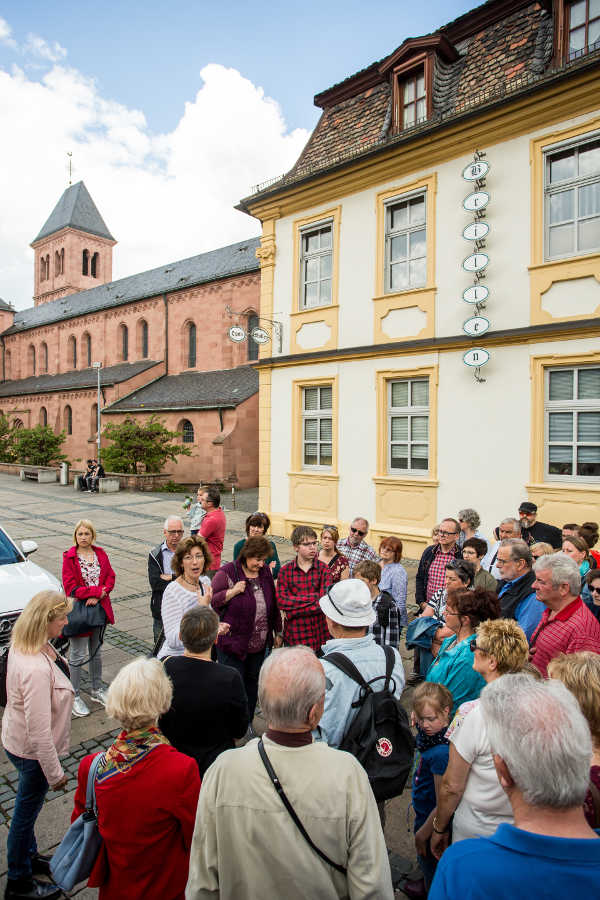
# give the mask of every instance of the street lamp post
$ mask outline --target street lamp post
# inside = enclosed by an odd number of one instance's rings
[[[97,459],[100,464],[101,433],[100,431],[101,411],[100,405],[101,401],[100,372],[102,366],[102,362],[92,362],[92,367],[96,369],[97,373]]]

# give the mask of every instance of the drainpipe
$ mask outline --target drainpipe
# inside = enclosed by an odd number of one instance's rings
[[[6,380],[5,375],[5,341],[4,336],[0,335],[0,342],[2,346],[2,379],[3,383]]]
[[[165,338],[165,348],[164,352],[165,370],[165,374],[169,375],[169,342],[168,319],[168,303],[167,294],[163,292],[163,298],[165,310],[165,322],[164,326]]]
[[[223,432],[224,425],[223,416],[223,409],[219,406],[218,410],[220,426],[220,431]]]

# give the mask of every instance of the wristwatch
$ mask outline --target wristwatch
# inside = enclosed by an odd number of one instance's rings
[[[432,823],[433,831],[438,834],[443,834],[448,832],[448,826],[440,830],[437,826],[438,822],[437,821],[437,816],[434,816]]]

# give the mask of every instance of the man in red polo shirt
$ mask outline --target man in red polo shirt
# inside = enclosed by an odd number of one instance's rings
[[[533,584],[537,598],[547,607],[538,626],[531,637],[530,646],[531,661],[546,678],[548,663],[560,653],[571,653],[588,650],[600,654],[600,624],[587,608],[579,596],[581,578],[578,565],[566,553],[560,553],[540,557],[533,567],[537,578]]]
[[[223,548],[226,525],[226,519],[224,511],[220,506],[220,493],[217,488],[211,487],[202,492],[201,504],[206,513],[202,521],[199,533],[205,539],[212,556],[211,570],[206,573],[210,578],[221,567],[221,555]]]

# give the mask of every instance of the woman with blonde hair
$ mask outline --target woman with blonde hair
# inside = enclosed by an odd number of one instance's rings
[[[548,674],[550,678],[560,680],[575,697],[589,726],[592,738],[593,753],[590,770],[590,786],[584,802],[584,810],[587,821],[594,828],[600,828],[600,656],[589,650],[568,654],[560,654],[548,663]]]
[[[109,686],[106,707],[108,714],[123,726],[121,731],[100,762],[96,780],[96,797],[98,812],[98,827],[103,839],[103,846],[88,882],[90,887],[99,887],[99,900],[128,900],[145,897],[166,900],[183,900],[188,873],[189,856],[200,786],[199,772],[195,760],[177,751],[159,729],[157,719],[171,707],[173,689],[162,664],[154,658],[138,658],[122,668]],[[81,760],[72,816],[73,822],[85,809],[87,778],[95,754],[90,754]]]
[[[47,590],[34,595],[14,624],[8,658],[7,683],[7,702],[2,721],[2,742],[8,758],[19,774],[17,794],[7,842],[8,877],[5,898],[56,898],[61,893],[54,884],[37,881],[34,876],[50,874],[48,857],[38,854],[34,830],[36,820],[48,789],[59,790],[65,787],[67,779],[59,758],[69,753],[73,691],[67,663],[57,652],[50,642],[61,634],[73,603],[60,592]]]
[[[75,544],[63,554],[62,579],[65,593],[85,608],[91,625],[77,633],[66,632],[70,638],[70,655],[71,677],[75,693],[73,716],[87,716],[91,711],[80,696],[81,671],[84,664],[88,661],[91,684],[90,696],[94,702],[104,705],[106,698],[102,685],[102,670],[101,649],[103,630],[107,623],[114,624],[114,615],[109,596],[115,585],[115,575],[105,551],[95,544],[96,532],[92,521],[81,519],[75,524],[73,539]]]
[[[552,555],[556,552],[550,543],[544,542],[535,542],[530,548],[531,554],[535,561],[545,555]]]
[[[340,553],[337,545],[340,539],[339,532],[336,526],[328,525],[324,525],[321,532],[321,549],[318,556],[319,560],[328,566],[330,572],[334,583],[348,578],[350,573],[349,562],[346,556]]]

